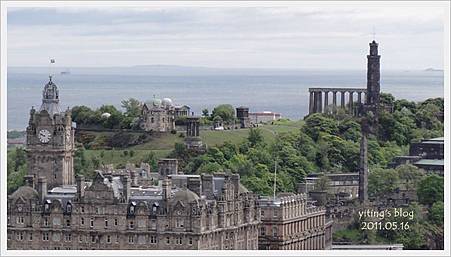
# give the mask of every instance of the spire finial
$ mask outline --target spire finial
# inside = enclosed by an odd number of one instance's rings
[[[52,75],[49,75],[49,82],[52,82]]]

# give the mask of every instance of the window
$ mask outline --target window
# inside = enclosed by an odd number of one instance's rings
[[[47,232],[43,232],[42,235],[42,240],[45,241],[49,241],[49,233]]]
[[[275,238],[277,235],[277,227],[273,227],[272,229],[272,233]]]
[[[85,211],[85,210],[84,206],[81,206],[81,213],[84,213]]]
[[[96,237],[93,235],[91,235],[91,242],[94,243],[96,242]]]
[[[182,238],[181,237],[177,237],[176,240],[176,244],[181,245],[182,245]]]
[[[49,226],[48,219],[46,216],[44,219],[44,225],[45,227]]]
[[[119,225],[118,224],[118,220],[119,219],[115,218],[114,223],[115,226]]]
[[[156,238],[157,237],[153,235],[151,236],[150,237],[150,242],[151,244],[155,244],[157,242]]]
[[[54,226],[58,226],[61,225],[61,221],[60,218],[56,217],[54,217],[52,222]]]
[[[66,219],[66,226],[69,227],[71,226],[71,220],[70,219]]]
[[[193,240],[191,236],[189,239],[189,245],[192,245],[193,244]]]
[[[95,208],[95,213],[98,214],[100,213],[100,208],[98,207]]]
[[[84,223],[84,219],[83,216],[80,220],[80,223],[83,227]]]
[[[182,219],[177,219],[176,222],[176,227],[179,228],[183,228],[184,227],[184,223]]]
[[[23,216],[18,216],[16,219],[16,223],[19,224],[23,224],[24,223],[24,219]]]
[[[275,209],[274,208],[273,215],[275,217],[279,216],[278,215],[278,211]]]
[[[24,238],[24,233],[22,230],[20,233],[19,231],[16,235],[16,240],[18,241],[22,241]]]
[[[166,237],[166,244],[170,244],[170,237]]]
[[[264,217],[265,215],[265,214],[264,210],[261,210],[261,217]]]
[[[133,229],[134,227],[134,221],[130,221],[129,224],[129,229]]]
[[[72,238],[70,233],[64,235],[64,240],[67,242],[71,242],[71,240]]]
[[[260,229],[260,235],[264,236],[266,233],[266,227],[262,226]]]
[[[111,236],[109,235],[107,235],[107,240],[106,238],[107,243],[111,243]]]
[[[83,238],[84,236],[83,235],[79,235],[79,241],[80,243],[83,242]]]
[[[94,226],[94,220],[92,217],[90,220],[90,227],[93,228]]]
[[[108,219],[105,219],[105,226],[107,229],[108,225]]]
[[[29,236],[29,241],[33,241],[33,233],[30,233]]]
[[[129,244],[133,244],[134,242],[134,236],[133,235],[129,235],[128,240]]]

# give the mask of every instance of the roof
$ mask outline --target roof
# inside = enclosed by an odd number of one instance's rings
[[[181,201],[189,203],[197,200],[200,199],[198,195],[190,190],[186,188],[183,188],[183,189],[176,191],[173,198],[173,200],[176,204],[179,201]]]
[[[418,161],[413,164],[422,165],[437,165],[444,166],[444,160],[442,159],[422,159]]]
[[[11,198],[16,199],[23,197],[21,198],[25,199],[32,199],[36,197],[39,197],[38,193],[36,190],[29,186],[20,186],[11,196]]]

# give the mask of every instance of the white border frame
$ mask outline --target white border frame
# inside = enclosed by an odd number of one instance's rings
[[[250,251],[240,250],[233,251],[191,250],[180,251],[156,250],[31,250],[24,251],[20,250],[7,250],[7,224],[6,220],[7,196],[6,180],[7,176],[7,141],[6,137],[7,123],[7,88],[7,9],[11,7],[67,7],[71,6],[94,7],[110,6],[108,7],[145,6],[149,7],[174,6],[229,7],[234,6],[246,7],[257,6],[263,7],[311,5],[319,6],[326,5],[352,6],[361,5],[374,5],[376,1],[356,1],[288,2],[284,1],[276,2],[270,1],[260,2],[244,1],[240,2],[216,1],[204,2],[172,1],[168,2],[156,1],[152,2],[132,1],[115,1],[111,2],[103,1],[20,1],[1,1],[1,65],[0,108],[1,112],[0,119],[0,147],[1,153],[0,157],[1,217],[0,236],[1,256],[88,256],[92,255],[103,256],[115,256],[119,255],[132,256],[229,256],[242,256],[246,255],[253,256],[302,256],[362,256],[446,256],[450,256],[450,173],[450,159],[451,155],[450,140],[450,69],[450,1],[408,1],[382,2],[386,6],[431,6],[443,7],[445,11],[444,30],[444,63],[445,135],[445,197],[444,250],[426,250],[416,251],[412,250],[398,251],[376,250],[286,250],[274,251],[254,250]]]

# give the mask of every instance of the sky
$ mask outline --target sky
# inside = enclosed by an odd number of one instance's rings
[[[7,36],[8,66],[47,66],[50,58],[54,58],[60,67],[94,67],[148,65],[173,65],[230,68],[328,69],[366,69],[366,57],[369,48],[368,44],[374,37],[379,44],[382,69],[411,70],[430,68],[443,69],[445,8],[441,7],[412,6],[406,3],[390,6],[348,5],[340,7],[314,4],[270,7],[211,7],[177,6],[115,7],[57,7],[35,8],[9,7],[7,14]]]

